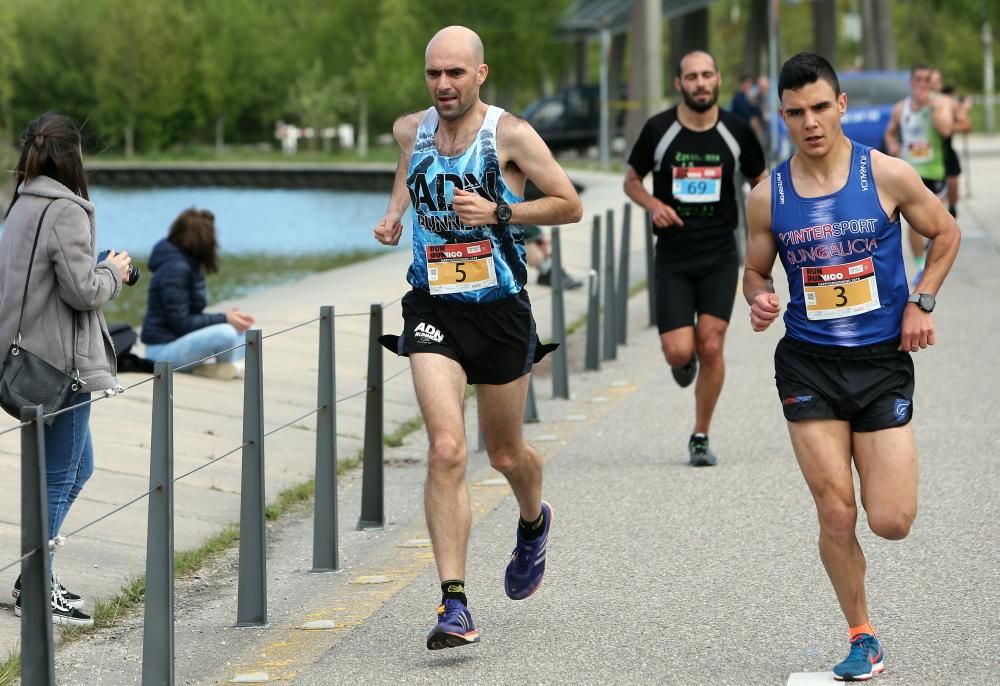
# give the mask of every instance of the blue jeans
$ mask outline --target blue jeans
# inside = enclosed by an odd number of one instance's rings
[[[90,404],[83,404],[55,418],[52,426],[45,428],[45,451],[48,504],[48,531],[50,539],[57,536],[70,508],[94,470],[94,457],[92,440],[89,426]],[[73,403],[87,403],[90,399],[90,393],[80,393],[75,396]]]
[[[170,361],[176,366],[184,365],[245,343],[245,334],[239,332],[229,323],[220,323],[196,330],[170,342],[159,344],[145,344],[145,357],[154,361]],[[245,346],[215,356],[218,362],[233,362],[245,357]]]

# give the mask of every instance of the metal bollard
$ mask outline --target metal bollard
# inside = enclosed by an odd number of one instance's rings
[[[553,341],[560,346],[554,351],[553,368],[553,398],[569,399],[569,379],[567,355],[563,279],[563,272],[561,258],[561,243],[559,227],[553,227],[551,231],[552,259],[552,331]]]
[[[591,245],[591,268],[588,277],[588,301],[585,364],[585,370],[598,370],[600,366],[600,293],[600,215],[594,215]]]
[[[339,570],[337,467],[338,461],[336,439],[335,319],[333,306],[322,306],[321,312],[319,341],[317,419],[315,466],[314,512],[312,572],[326,572]]]
[[[653,239],[653,227],[651,214],[646,213],[645,218],[646,274],[648,303],[649,309],[649,326],[655,326],[657,323],[657,315],[655,269],[655,255]]]
[[[361,513],[357,529],[384,528],[384,501],[383,448],[384,432],[383,405],[383,349],[378,339],[382,334],[382,306],[374,303],[371,308],[365,423]]]
[[[43,414],[42,406],[26,406],[21,409],[21,422],[28,422],[21,429],[21,556],[36,551],[21,561],[21,625],[20,630],[22,683],[28,686],[39,684],[55,685],[54,649],[51,612],[51,574],[49,554],[49,544]]]
[[[616,319],[618,338],[618,343],[624,345],[627,341],[627,321],[629,294],[629,263],[631,216],[631,203],[625,203],[620,248],[619,280],[618,287],[618,306],[616,310]]]
[[[172,363],[158,360],[154,366],[152,410],[146,557],[146,571],[143,636],[142,686],[173,686],[175,677],[174,591],[174,517]]]
[[[261,330],[255,329],[246,332],[246,354],[244,388],[244,400],[242,468],[238,593],[237,604],[237,627],[260,626],[267,624],[266,563],[265,476],[262,341]]]
[[[537,423],[540,421],[538,413],[535,393],[533,385],[533,377],[529,377],[527,395],[523,423]]]
[[[604,287],[604,324],[603,355],[602,360],[615,360],[617,356],[617,328],[615,268],[614,237],[614,217],[613,210],[609,209],[607,213],[606,229]]]

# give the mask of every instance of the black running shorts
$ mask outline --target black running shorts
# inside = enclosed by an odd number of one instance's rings
[[[538,339],[527,290],[523,290],[516,296],[489,303],[465,304],[442,301],[419,289],[414,289],[404,296],[401,303],[404,325],[402,336],[386,335],[379,339],[384,347],[401,356],[424,352],[439,354],[454,360],[462,366],[467,376],[467,383],[501,385],[511,382],[530,372],[533,365],[558,346],[554,344],[542,345]]]
[[[778,343],[774,356],[776,384],[786,420],[793,422],[812,419],[835,419],[849,422],[853,432],[870,432],[905,425],[912,419],[912,402],[915,382],[913,362],[909,353],[897,350],[898,341],[855,347],[820,346],[807,343],[786,336]]]
[[[958,155],[951,143],[951,139],[946,139],[947,141],[944,148],[944,163],[946,172],[946,176],[959,176],[962,171]]]
[[[739,263],[735,249],[718,255],[712,253],[689,260],[666,259],[665,251],[657,249],[655,265],[656,299],[658,329],[660,333],[695,325],[695,315],[708,314],[728,322],[732,313],[738,279]]]
[[[935,195],[940,198],[945,198],[947,194],[947,179],[934,180],[921,177],[923,184]]]

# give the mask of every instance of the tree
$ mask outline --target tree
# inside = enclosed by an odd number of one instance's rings
[[[742,73],[754,76],[761,74],[762,52],[766,46],[769,33],[768,26],[768,0],[750,0],[749,14],[745,29],[743,55],[741,67]]]
[[[15,16],[13,6],[0,4],[0,133],[8,132],[14,127],[11,119],[10,104],[13,94],[14,73],[21,67],[21,54],[14,23]],[[0,140],[0,147],[5,148],[7,144],[7,138],[4,134]]]
[[[323,128],[333,127],[340,123],[343,117],[353,111],[355,99],[347,93],[347,82],[345,77],[329,76],[318,58],[310,67],[301,71],[299,76],[290,88],[288,110],[297,114],[303,127],[313,127],[317,136],[310,140],[310,148],[314,147],[314,142]]]
[[[274,113],[276,107],[283,104],[277,95],[282,90],[283,82],[274,66],[281,63],[281,46],[274,38],[279,34],[273,28],[278,25],[274,3],[255,0],[213,0],[200,7],[194,20],[197,27],[195,77],[203,100],[200,114],[214,125],[215,149],[218,157],[224,153],[227,122],[234,123],[251,111]],[[274,100],[267,106],[268,94]]]
[[[192,66],[187,56],[191,53],[192,17],[184,14],[183,8],[168,0],[145,0],[141,4],[128,0],[105,0],[103,10],[100,14],[101,35],[95,68],[94,86],[98,99],[97,112],[104,130],[121,131],[126,157],[133,157],[137,137],[148,149],[157,149],[169,140],[179,114],[185,111],[191,92],[188,87]]]
[[[814,48],[815,52],[825,58],[833,65],[838,65],[837,42],[837,23],[836,4],[835,0],[813,0],[812,5],[813,34]]]

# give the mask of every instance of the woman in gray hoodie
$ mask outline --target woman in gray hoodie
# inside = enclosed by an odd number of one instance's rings
[[[17,187],[7,213],[0,241],[0,346],[15,341],[23,302],[22,346],[58,369],[79,378],[81,390],[73,400],[73,409],[56,417],[44,431],[48,505],[48,530],[50,538],[56,538],[69,509],[94,469],[93,448],[89,426],[91,393],[117,388],[115,351],[100,306],[118,295],[131,263],[127,253],[112,253],[97,265],[94,206],[90,203],[83,168],[80,131],[68,117],[47,112],[28,125],[22,141],[22,151],[15,171]],[[89,626],[93,620],[81,611],[82,597],[65,589],[53,573],[51,599],[54,623]],[[15,612],[20,617],[20,576],[14,584]],[[36,229],[44,211],[33,261],[31,257]],[[22,297],[30,269],[30,290]]]

